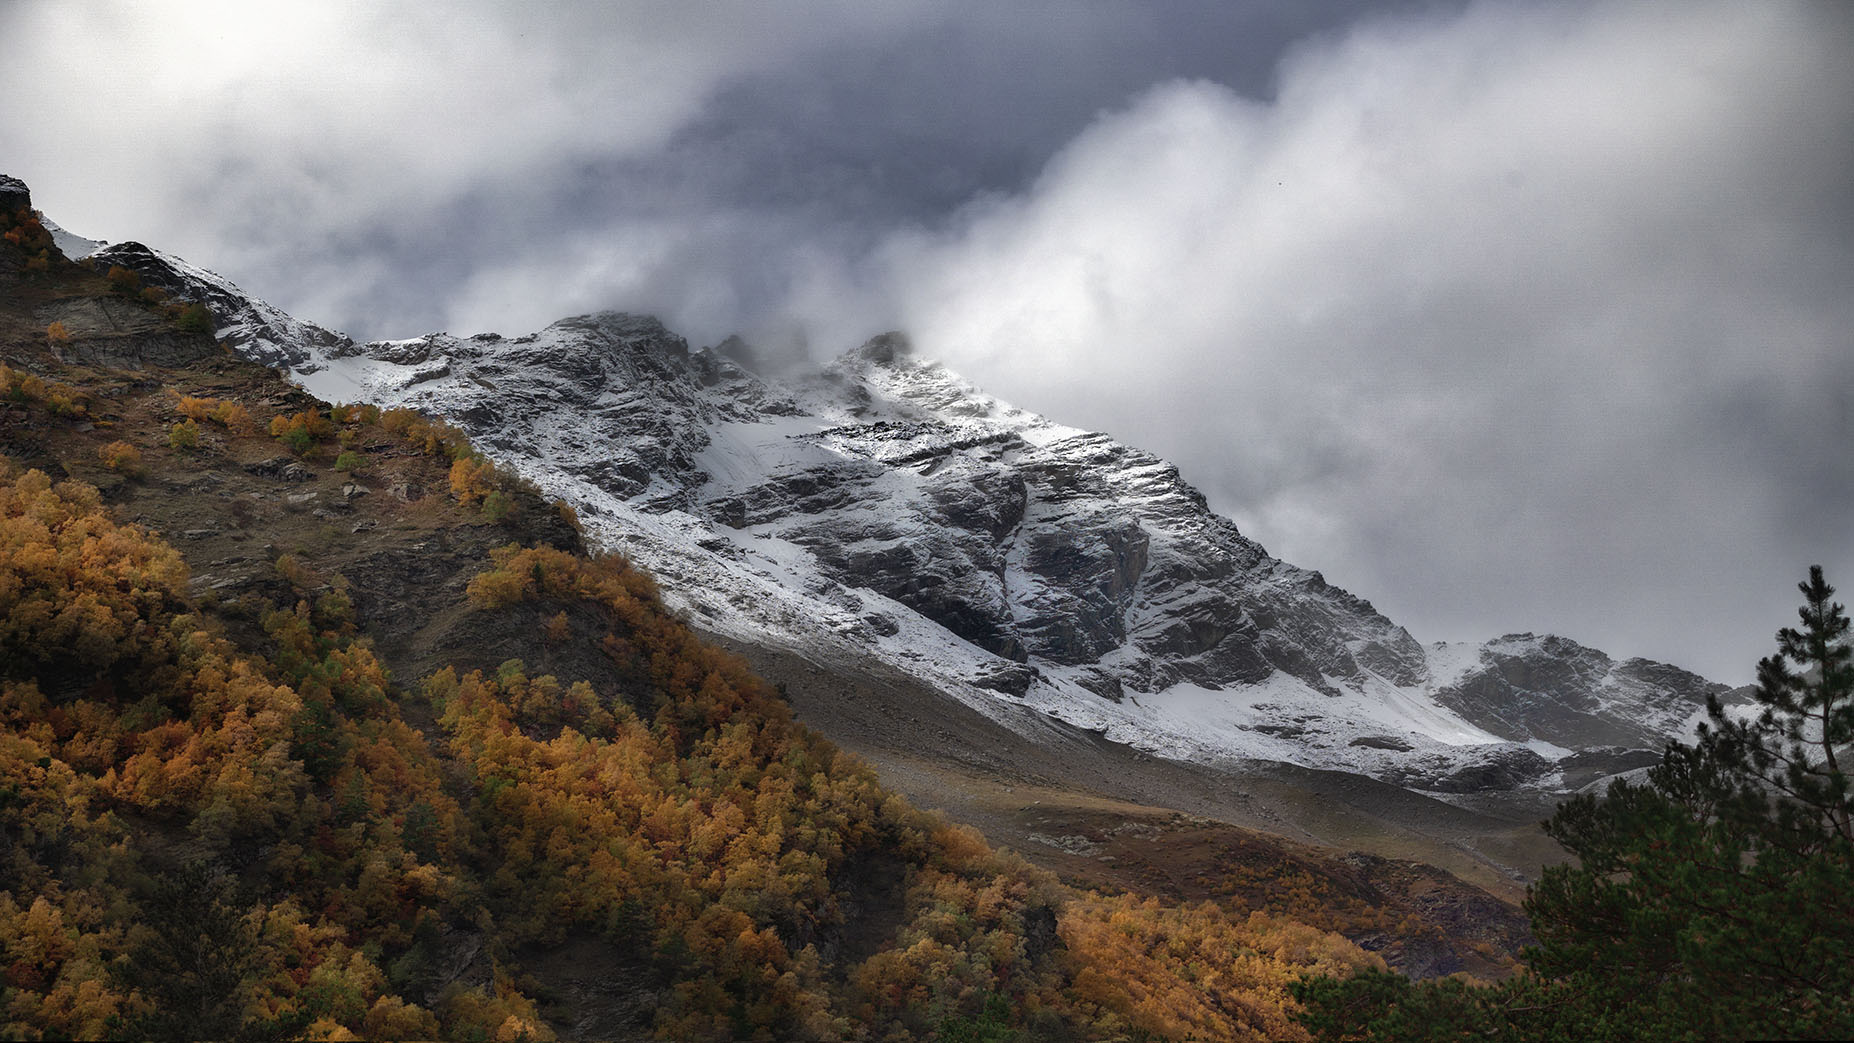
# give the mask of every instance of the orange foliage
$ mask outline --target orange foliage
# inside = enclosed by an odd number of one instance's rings
[[[1364,968],[1383,969],[1382,960],[1337,935],[1257,912],[1240,918],[1211,903],[1168,908],[1151,899],[1088,897],[1070,904],[1059,930],[1072,961],[1075,997],[1105,1025],[1162,1037],[1266,1041],[1309,1039],[1304,1030],[1291,1019],[1296,1006],[1286,988],[1303,973],[1348,976]]]
[[[126,295],[138,295],[141,288],[141,278],[136,272],[118,265],[113,265],[106,271],[106,278],[113,289]]]
[[[19,212],[14,211],[0,216],[0,225],[7,226],[4,235],[0,235],[7,242],[28,252],[36,251],[42,254],[56,246],[48,229],[44,227],[40,214],[36,211]]]
[[[117,526],[104,517],[96,490],[73,482],[54,483],[34,469],[0,486],[0,605],[0,665],[5,673],[34,667],[103,670],[119,664],[162,657],[174,647],[174,638],[145,622],[169,609],[183,592],[187,573],[177,553],[134,530]]]
[[[279,642],[292,653],[273,668],[252,662],[183,613],[185,572],[173,550],[106,517],[94,490],[29,472],[0,483],[0,668],[0,832],[0,876],[14,885],[0,894],[0,961],[7,989],[0,1036],[121,1037],[159,1004],[118,987],[111,967],[159,934],[143,925],[127,883],[163,871],[130,835],[119,811],[179,833],[191,850],[216,858],[233,851],[273,850],[262,871],[301,901],[251,912],[264,925],[250,943],[256,972],[248,1004],[232,998],[255,1019],[334,1034],[370,1031],[435,1036],[436,1018],[391,991],[386,976],[360,946],[389,954],[408,950],[458,890],[452,868],[460,815],[421,736],[385,710],[385,674],[367,649],[338,634],[341,608],[285,614]],[[301,758],[312,749],[326,756],[329,781],[319,784]],[[356,785],[368,799],[344,812],[334,786]],[[310,703],[337,706],[325,716],[309,712]],[[315,630],[319,618],[338,630]]]
[[[213,410],[208,418],[238,436],[248,436],[256,433],[256,423],[244,406],[230,402],[220,402]]]
[[[134,477],[143,473],[142,457],[138,449],[126,441],[117,440],[100,447],[98,451],[99,459],[108,470],[127,476]]]
[[[739,660],[705,644],[663,608],[652,580],[616,556],[589,560],[548,547],[503,547],[467,589],[471,605],[487,613],[538,602],[563,631],[600,625],[618,691],[573,678],[532,677],[518,660],[490,672],[441,670],[422,684],[438,724],[436,749],[401,716],[394,682],[359,631],[339,575],[320,598],[262,614],[268,657],[247,656],[186,611],[184,569],[171,548],[108,519],[94,490],[30,473],[0,481],[0,855],[0,969],[6,988],[0,1036],[122,1036],[160,1010],[160,998],[122,985],[118,969],[163,937],[129,881],[161,876],[182,849],[230,867],[256,885],[220,900],[244,931],[239,993],[227,998],[252,1031],[318,1037],[549,1038],[552,1030],[506,960],[530,947],[592,936],[631,956],[636,980],[657,982],[653,1031],[674,1039],[1108,1039],[1162,1036],[1231,1039],[1297,1038],[1283,985],[1298,972],[1341,973],[1378,963],[1336,936],[1265,916],[1073,894],[1027,864],[884,790],[867,766],[793,721],[783,701]],[[463,979],[449,960],[469,944],[487,953]]]
[[[564,610],[545,620],[542,627],[543,640],[550,645],[558,645],[564,643],[571,634],[569,618]]]
[[[221,404],[218,400],[191,396],[178,396],[176,411],[185,418],[200,422],[207,421],[212,414]]]
[[[334,422],[319,410],[305,410],[292,415],[280,415],[273,417],[268,429],[271,436],[280,440],[298,456],[307,455],[316,444],[333,439],[337,431]]]
[[[175,393],[176,397],[175,410],[184,418],[198,423],[209,422],[215,423],[236,435],[248,435],[256,433],[256,425],[249,412],[245,407],[234,402]]]
[[[379,413],[379,423],[388,433],[400,438],[414,449],[425,454],[454,460],[462,456],[475,456],[466,437],[460,430],[441,420],[428,419],[412,409],[397,407]]]
[[[87,404],[82,393],[69,386],[0,364],[0,395],[18,402],[34,403],[44,405],[56,415],[81,417],[87,413]]]
[[[494,468],[488,460],[480,457],[460,456],[454,461],[449,474],[450,487],[453,494],[461,504],[467,507],[480,502],[493,491]]]

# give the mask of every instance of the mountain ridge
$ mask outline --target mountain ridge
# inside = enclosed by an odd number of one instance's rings
[[[1022,712],[1047,715],[1145,751],[1194,761],[1269,760],[1354,771],[1437,795],[1520,788],[1560,793],[1641,763],[1728,689],[1666,664],[1612,658],[1564,638],[1499,638],[1476,645],[1422,645],[1365,601],[1271,555],[1215,513],[1169,463],[1099,433],[1079,431],[1005,404],[914,352],[903,334],[882,334],[799,379],[766,380],[719,350],[693,347],[654,318],[611,312],[566,318],[524,337],[436,335],[363,344],[285,315],[213,274],[133,243],[95,254],[176,292],[203,298],[222,320],[220,340],[249,357],[281,366],[322,398],[414,407],[450,419],[501,462],[575,507],[595,538],[665,577],[666,594],[700,624],[735,639],[798,647],[840,644],[926,678],[943,693],[1023,732]]]

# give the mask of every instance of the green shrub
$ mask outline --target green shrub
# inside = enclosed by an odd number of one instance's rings
[[[184,452],[194,451],[199,446],[199,427],[195,421],[189,419],[175,425],[170,429],[169,443],[172,448]]]
[[[492,522],[500,522],[512,512],[514,505],[512,499],[501,490],[491,491],[484,499],[481,510],[485,518]]]
[[[211,315],[205,307],[198,303],[188,303],[181,311],[176,321],[177,326],[185,332],[210,334],[214,332],[214,326]]]

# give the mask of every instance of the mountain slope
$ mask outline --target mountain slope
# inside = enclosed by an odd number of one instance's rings
[[[927,679],[936,687],[999,721],[1021,721],[1025,707],[1159,755],[1208,763],[1253,758],[1354,771],[1435,793],[1574,786],[1638,764],[1688,727],[1717,685],[1674,667],[1637,660],[1621,663],[1562,638],[1507,637],[1478,646],[1424,646],[1360,599],[1270,555],[1209,508],[1169,463],[1101,435],[1065,427],[994,400],[934,363],[913,359],[904,336],[880,336],[813,376],[781,384],[759,378],[719,351],[694,349],[653,319],[610,313],[563,320],[524,338],[435,336],[362,345],[292,319],[184,262],[128,244],[96,255],[207,299],[227,323],[221,337],[243,353],[284,363],[323,397],[414,407],[453,420],[498,459],[577,508],[595,537],[648,565],[702,625],[740,640],[784,646],[848,648]]]
[[[1333,854],[1220,824],[1103,806],[1117,820],[1049,821],[1059,844],[1156,855],[1175,840],[1182,856],[1154,866],[1129,857],[1114,896],[1078,892],[896,797],[860,762],[793,721],[776,691],[665,612],[651,580],[617,558],[588,559],[569,520],[507,476],[483,478],[455,432],[370,408],[332,409],[226,352],[120,280],[64,263],[28,270],[9,241],[0,250],[0,717],[0,958],[6,963],[5,1035],[70,1038],[204,1034],[401,1038],[870,1038],[1296,1038],[1282,985],[1292,974],[1379,965],[1331,927],[1418,973],[1497,972],[1520,933],[1515,912],[1433,869]],[[491,512],[476,479],[509,502]]]

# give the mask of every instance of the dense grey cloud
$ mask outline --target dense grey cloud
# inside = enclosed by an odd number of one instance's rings
[[[985,192],[1016,189],[1097,112],[1162,79],[1197,74],[1265,92],[1281,48],[1312,33],[1335,29],[1367,5],[1359,0],[1178,3],[1161,16],[1140,4],[813,1],[802,4],[589,3],[576,5],[443,4],[8,4],[0,7],[0,86],[15,103],[0,109],[9,165],[72,230],[115,240],[140,238],[222,270],[275,303],[360,336],[401,336],[436,328],[524,330],[573,311],[615,305],[659,312],[703,340],[776,316],[797,275],[864,255],[896,222],[930,219]]]
[[[905,31],[919,12],[906,6],[821,1],[800,22],[777,5],[717,5],[693,20],[680,2],[548,6],[539,12],[502,4],[37,4],[0,7],[6,160],[48,210],[80,231],[112,239],[141,238],[226,271],[284,306],[363,335],[409,332],[462,315],[473,318],[500,297],[518,306],[504,321],[534,325],[560,314],[525,311],[538,300],[526,293],[462,295],[488,266],[552,248],[553,232],[605,233],[599,260],[616,266],[596,290],[575,285],[600,276],[560,271],[573,282],[545,300],[578,309],[636,294],[619,259],[670,258],[691,233],[649,193],[620,183],[611,206],[576,218],[563,205],[587,189],[589,168],[643,162],[661,154],[727,82]],[[561,248],[560,260],[578,260],[585,241]]]
[[[1854,211],[1848,194],[1854,29],[1845,5],[1362,3],[992,4],[841,2],[799,5],[0,5],[0,170],[25,178],[52,217],[92,237],[141,239],[214,268],[296,314],[364,336],[531,329],[571,312],[610,307],[656,312],[702,343],[742,328],[770,347],[827,356],[895,324],[1004,398],[1165,453],[1269,549],[1368,596],[1425,640],[1542,629],[1742,680],[1794,603],[1791,583],[1812,560],[1854,577],[1849,454]]]
[[[1209,81],[1166,83],[1099,121],[1057,155],[1028,192],[976,205],[958,221],[890,244],[891,278],[925,349],[1025,405],[1128,436],[1168,456],[1271,550],[1367,595],[1424,637],[1466,637],[1522,629],[1562,632],[1619,652],[1663,657],[1742,681],[1777,625],[1792,621],[1793,583],[1813,560],[1853,577],[1854,431],[1854,194],[1854,75],[1845,9],[1759,5],[1479,7],[1466,15],[1379,23],[1288,61],[1277,100],[1262,104]]]

